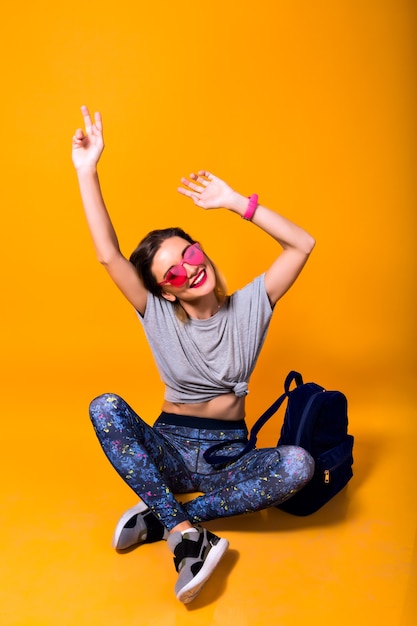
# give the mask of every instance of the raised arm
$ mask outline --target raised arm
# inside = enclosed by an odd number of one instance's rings
[[[104,148],[102,119],[99,113],[95,113],[93,124],[87,107],[83,106],[81,110],[84,118],[85,130],[77,129],[73,137],[72,146],[72,159],[77,173],[81,196],[88,225],[93,241],[98,261],[102,263],[115,283],[132,305],[143,314],[146,306],[147,293],[134,267],[121,253],[116,234],[102,196],[97,170],[98,162]]]
[[[284,295],[298,277],[315,245],[315,240],[304,230],[286,218],[259,204],[251,220],[251,221],[278,242],[281,247],[281,252],[266,272],[265,279],[266,288],[272,307]],[[234,212],[243,217],[248,207],[248,198],[239,194],[223,181],[209,172],[202,170],[195,174],[190,174],[190,180],[184,177],[181,181],[184,187],[178,187],[179,192],[191,198],[197,206],[206,209],[225,208]]]

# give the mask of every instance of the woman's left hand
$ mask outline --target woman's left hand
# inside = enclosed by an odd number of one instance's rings
[[[231,187],[222,180],[206,170],[200,170],[197,174],[193,173],[188,177],[192,180],[183,177],[180,182],[185,186],[177,188],[180,193],[192,199],[196,205],[206,210],[220,208],[232,208],[235,193]]]

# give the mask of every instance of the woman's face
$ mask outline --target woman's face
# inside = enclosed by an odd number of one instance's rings
[[[163,295],[169,299],[175,299],[170,296],[174,296],[180,299],[189,300],[211,293],[215,289],[216,280],[213,268],[207,257],[202,253],[200,262],[195,265],[195,261],[190,254],[190,263],[183,256],[191,245],[187,240],[177,236],[164,240],[154,257],[152,265],[152,272],[158,284],[168,281],[162,285]],[[176,265],[180,265],[183,269],[186,275],[184,284],[179,286],[169,283],[169,271]]]

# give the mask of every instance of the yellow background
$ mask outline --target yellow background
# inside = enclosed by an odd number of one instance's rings
[[[275,624],[299,624],[306,616],[329,625],[334,608],[349,605],[344,622],[409,624],[415,574],[411,566],[416,517],[414,474],[415,394],[416,80],[416,5],[406,0],[259,2],[132,2],[72,4],[41,1],[3,7],[0,36],[2,52],[2,186],[1,289],[2,485],[4,580],[2,584],[4,624],[187,624],[189,618],[205,624],[227,623],[238,615],[240,624],[257,624],[272,616]],[[151,228],[180,224],[202,243],[226,276],[230,292],[243,285],[272,261],[275,245],[253,226],[224,211],[203,212],[175,192],[180,177],[198,168],[208,168],[244,194],[258,193],[261,201],[306,227],[317,238],[317,247],[299,281],[279,305],[247,399],[249,424],[279,393],[288,369],[299,369],[306,379],[345,391],[349,398],[351,430],[356,436],[356,484],[348,487],[355,514],[327,527],[326,515],[338,511],[336,499],[314,522],[293,520],[276,511],[271,524],[277,535],[258,538],[256,522],[234,522],[224,528],[240,547],[240,559],[221,592],[190,615],[172,599],[173,573],[162,593],[157,582],[170,565],[160,544],[128,557],[109,555],[108,538],[119,513],[135,501],[99,452],[86,417],[89,399],[106,390],[120,393],[150,422],[159,414],[162,388],[136,317],[96,262],[84,219],[70,155],[72,133],[81,123],[80,104],[103,112],[106,146],[100,168],[103,191],[126,255]],[[278,419],[263,432],[262,443],[277,439]],[[294,561],[303,563],[300,579],[294,579]],[[336,553],[329,554],[326,533],[331,533]],[[139,595],[123,596],[129,583]],[[143,563],[155,570],[143,579]],[[255,549],[260,561],[246,561]],[[335,570],[325,569],[331,559]]]

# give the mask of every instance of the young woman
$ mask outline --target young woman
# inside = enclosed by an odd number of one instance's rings
[[[116,394],[104,394],[91,402],[90,415],[99,441],[110,462],[139,498],[139,502],[122,516],[115,530],[113,546],[120,551],[142,543],[166,539],[179,574],[175,588],[176,597],[185,604],[194,599],[228,548],[228,541],[199,526],[202,521],[256,511],[279,504],[303,487],[312,477],[315,463],[306,451],[296,445],[254,450],[222,466],[211,465],[204,457],[204,452],[214,444],[234,441],[226,446],[227,454],[234,455],[247,437],[245,421],[245,397],[248,391],[248,382],[264,342],[274,307],[294,282],[308,259],[315,242],[309,234],[285,218],[259,204],[255,194],[248,198],[236,192],[222,180],[205,170],[182,179],[178,191],[203,209],[226,209],[251,222],[279,244],[279,254],[266,271],[229,297],[214,265],[200,243],[178,227],[149,232],[128,260],[123,256],[100,190],[97,167],[104,145],[101,116],[96,112],[93,123],[87,107],[82,107],[85,129],[76,129],[72,144],[73,162],[77,172],[83,205],[98,259],[136,311],[151,347],[166,390],[161,414],[151,428]],[[183,504],[173,495],[193,492],[203,494]]]

